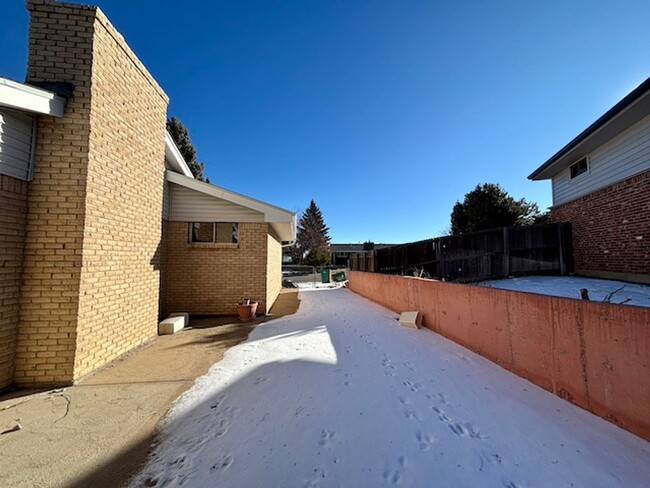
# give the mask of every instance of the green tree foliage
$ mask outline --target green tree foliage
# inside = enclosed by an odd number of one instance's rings
[[[546,217],[541,214],[536,203],[529,202],[524,199],[516,200],[497,184],[486,183],[482,185],[477,185],[475,189],[465,195],[463,202],[456,202],[453,208],[451,216],[451,234],[456,235],[470,233],[494,228],[518,225],[530,225],[536,223],[542,223]]]
[[[188,130],[184,126],[176,117],[170,117],[172,118],[167,120],[167,130],[171,136],[192,173],[197,180],[204,181],[210,183],[209,178],[205,177],[203,173],[204,169],[204,163],[198,162],[196,150],[190,139]]]
[[[330,237],[328,236],[329,228],[325,225],[323,217],[320,210],[312,199],[309,206],[303,213],[298,223],[296,243],[293,250],[294,262],[314,266],[321,266],[329,262],[330,257],[329,250]]]
[[[535,225],[538,224],[548,224],[552,223],[550,210],[533,216],[531,224]]]

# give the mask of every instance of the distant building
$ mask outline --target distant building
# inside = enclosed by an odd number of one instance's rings
[[[330,261],[332,265],[347,267],[349,266],[349,259],[351,254],[362,253],[373,250],[394,246],[396,244],[376,244],[369,241],[362,244],[330,244],[330,249],[331,257]]]

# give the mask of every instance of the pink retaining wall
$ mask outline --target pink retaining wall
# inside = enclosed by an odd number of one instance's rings
[[[424,326],[472,350],[533,383],[650,441],[650,309],[639,307],[592,302],[405,277],[350,271],[349,289],[396,312],[415,310],[421,311]]]

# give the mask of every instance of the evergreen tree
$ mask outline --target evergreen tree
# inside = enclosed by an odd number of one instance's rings
[[[477,185],[475,189],[465,195],[463,202],[456,202],[453,208],[451,216],[451,234],[457,235],[495,228],[518,225],[529,225],[544,220],[539,211],[537,204],[529,202],[524,199],[516,200],[497,184],[486,183],[482,185]]]
[[[320,210],[312,199],[309,206],[303,213],[298,223],[296,243],[293,250],[294,262],[315,266],[321,266],[329,261],[330,257],[329,252],[329,248],[330,238],[328,234],[329,228],[325,225],[323,217]]]
[[[171,136],[192,173],[197,180],[204,181],[210,183],[209,178],[205,177],[203,173],[204,169],[204,163],[198,162],[196,150],[190,139],[188,130],[184,126],[176,117],[170,117],[172,118],[167,120],[167,130]]]

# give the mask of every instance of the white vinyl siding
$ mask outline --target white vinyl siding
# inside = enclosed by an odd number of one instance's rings
[[[34,120],[33,116],[16,111],[3,108],[0,111],[0,173],[27,181],[31,178],[31,167],[33,159]]]
[[[571,179],[570,174],[570,166],[558,174],[552,179],[553,195],[553,204],[558,205],[562,204],[650,169],[650,115],[645,118],[589,154],[589,167],[588,171]]]
[[[164,183],[163,194],[163,207],[162,216],[163,220],[170,220],[171,204],[170,186],[171,186],[169,182],[165,179]]]
[[[230,202],[194,190],[170,183],[171,203],[171,210],[170,221],[199,222],[265,222],[264,214]]]

